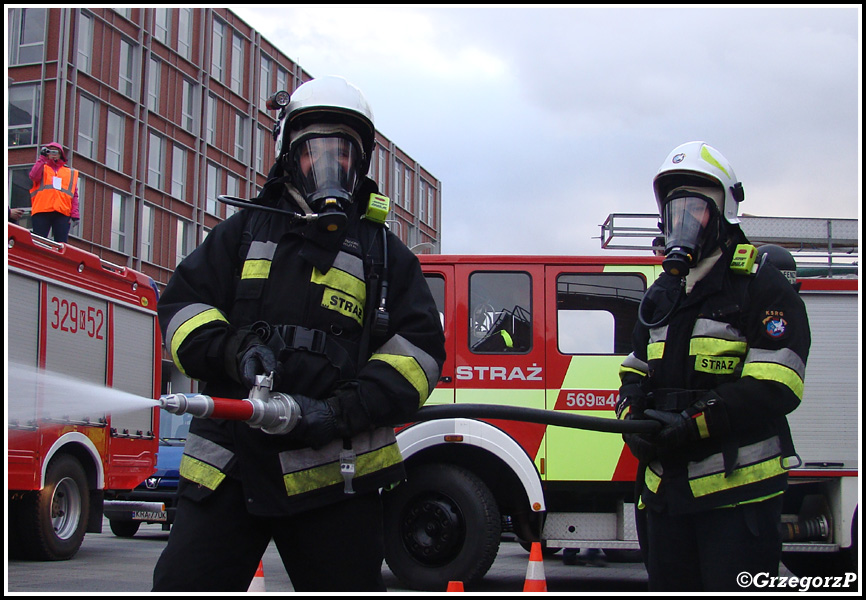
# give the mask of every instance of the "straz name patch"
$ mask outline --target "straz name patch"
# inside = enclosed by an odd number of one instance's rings
[[[763,321],[764,331],[768,337],[776,339],[782,337],[786,330],[787,324],[782,311],[767,311],[767,315]]]
[[[713,356],[709,356],[697,355],[695,363],[695,371],[716,374],[730,374],[734,373],[741,360],[739,357]]]

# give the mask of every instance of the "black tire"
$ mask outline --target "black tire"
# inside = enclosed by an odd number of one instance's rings
[[[407,481],[388,492],[383,493],[386,561],[394,575],[407,587],[419,590],[444,591],[449,581],[460,581],[467,585],[477,581],[485,575],[494,561],[498,551],[501,533],[500,514],[493,495],[480,478],[464,468],[447,464],[427,464],[410,470]]]
[[[76,459],[66,454],[53,458],[47,469],[45,485],[40,492],[29,495],[22,500],[19,526],[20,540],[24,556],[36,560],[66,560],[72,558],[80,547],[86,531],[90,496],[84,469]]]
[[[116,520],[109,520],[110,529],[117,537],[129,538],[133,537],[139,529],[141,522],[139,521],[123,521],[114,519]]]

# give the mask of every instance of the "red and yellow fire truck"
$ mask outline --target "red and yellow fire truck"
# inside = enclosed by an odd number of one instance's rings
[[[472,581],[483,577],[495,558],[503,528],[510,528],[524,542],[541,540],[548,548],[598,548],[610,555],[628,555],[638,549],[633,509],[636,462],[618,434],[511,420],[481,418],[471,415],[417,422],[399,432],[398,441],[408,468],[408,481],[385,493],[386,555],[389,567],[406,585],[418,589],[443,589],[448,580]],[[447,355],[441,381],[426,405],[494,405],[615,419],[619,365],[631,349],[631,337],[641,296],[662,270],[660,258],[469,256],[423,255],[421,264],[438,305],[446,335]],[[802,466],[791,473],[784,518],[792,532],[785,547],[792,567],[829,560],[832,567],[857,558],[856,527],[858,478],[857,279],[802,280],[801,293],[808,307],[813,337],[803,402],[790,420]]]
[[[16,386],[9,386],[7,434],[7,484],[9,492],[9,550],[13,556],[47,560],[69,559],[78,551],[86,532],[101,532],[104,499],[132,489],[155,471],[158,419],[156,406],[112,413],[94,408],[88,399],[71,394],[60,407],[46,401],[45,386],[39,382],[42,373],[92,384],[95,391],[104,386],[149,400],[159,396],[161,373],[161,338],[156,319],[156,293],[149,278],[140,273],[107,262],[74,247],[35,236],[26,229],[10,224],[8,230],[7,292],[9,315],[7,322],[7,370],[18,369]],[[20,372],[34,372],[33,381],[21,386]]]

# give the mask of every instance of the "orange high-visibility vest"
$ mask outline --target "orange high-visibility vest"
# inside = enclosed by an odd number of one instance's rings
[[[35,183],[30,191],[32,210],[32,214],[55,211],[70,216],[71,212],[72,199],[76,191],[79,172],[64,165],[56,172],[50,165],[46,164],[43,170],[43,178],[41,183]]]

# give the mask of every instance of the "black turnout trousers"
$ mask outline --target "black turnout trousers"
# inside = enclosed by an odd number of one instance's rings
[[[212,495],[199,504],[181,496],[168,542],[154,569],[153,591],[246,592],[271,538],[275,542],[295,591],[386,591],[381,573],[384,550],[381,501],[378,492],[347,496],[347,500],[289,517],[270,518],[250,515],[245,508],[245,499],[240,482],[227,477]]]

